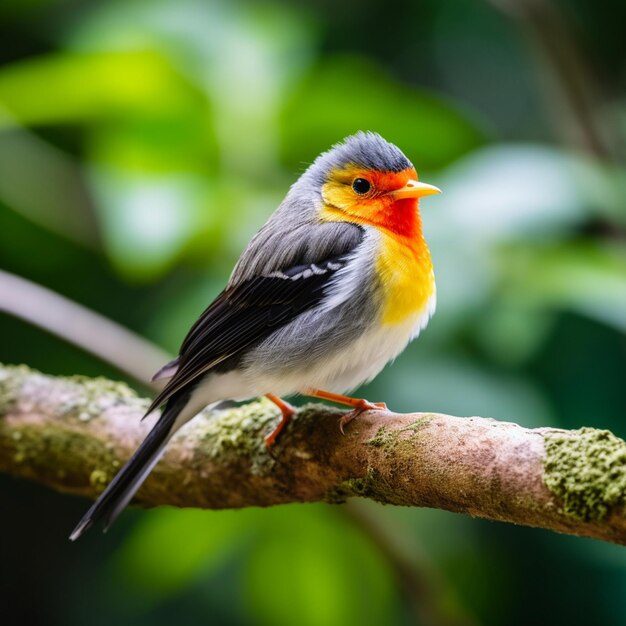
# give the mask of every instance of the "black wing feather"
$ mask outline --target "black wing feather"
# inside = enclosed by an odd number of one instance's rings
[[[270,334],[319,302],[329,281],[346,263],[350,253],[360,241],[361,237],[339,256],[319,260],[315,263],[297,263],[285,269],[263,276],[256,276],[226,288],[203,313],[190,330],[181,346],[178,370],[150,406],[148,413],[165,403],[168,399],[209,370],[265,338]]]

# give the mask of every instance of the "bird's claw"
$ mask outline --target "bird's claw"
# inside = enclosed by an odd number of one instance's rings
[[[387,405],[383,402],[379,402],[373,403],[363,399],[358,401],[353,410],[343,414],[339,420],[339,428],[342,435],[345,435],[344,426],[364,412],[369,411],[387,411]]]

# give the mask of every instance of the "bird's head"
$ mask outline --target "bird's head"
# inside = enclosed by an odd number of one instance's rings
[[[327,221],[343,221],[380,228],[399,236],[414,237],[420,229],[420,223],[418,202],[420,197],[440,193],[437,187],[418,181],[416,170],[399,148],[383,139],[380,135],[370,132],[360,132],[349,137],[318,158],[308,171],[321,191],[321,219]]]

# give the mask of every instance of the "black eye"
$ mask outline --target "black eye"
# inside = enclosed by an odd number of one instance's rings
[[[363,195],[369,192],[371,188],[371,185],[369,181],[363,178],[356,178],[352,184],[352,188],[358,195]]]

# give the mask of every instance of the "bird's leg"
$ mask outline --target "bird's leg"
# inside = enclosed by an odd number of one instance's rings
[[[344,435],[344,426],[363,412],[370,410],[374,411],[387,410],[386,404],[381,402],[377,403],[372,403],[365,399],[359,399],[316,389],[309,389],[303,394],[305,395],[353,407],[353,410],[343,415],[339,421],[340,432]]]
[[[280,409],[282,416],[281,420],[270,434],[265,437],[265,442],[268,447],[271,447],[275,442],[277,438],[282,431],[296,412],[296,409],[290,404],[274,394],[268,393],[265,396]]]

